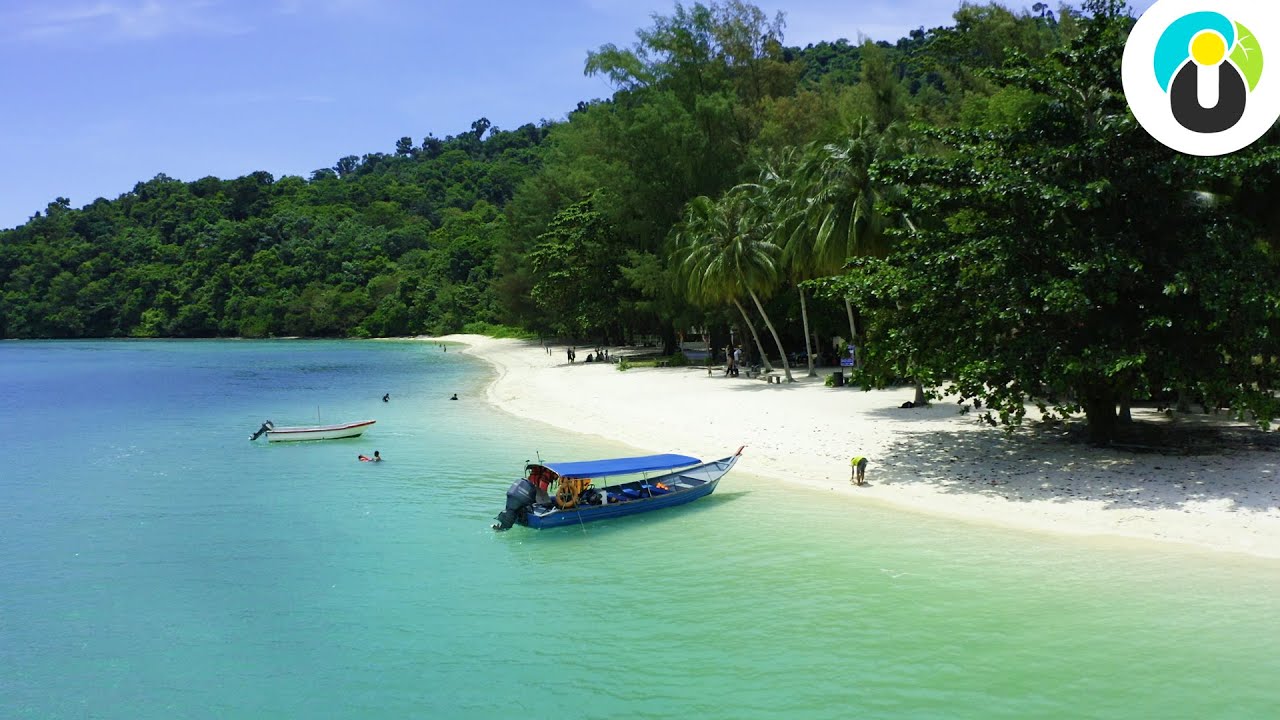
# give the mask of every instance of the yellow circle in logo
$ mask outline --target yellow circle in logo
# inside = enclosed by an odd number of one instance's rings
[[[1207,30],[1194,35],[1190,47],[1191,55],[1195,62],[1202,66],[1216,66],[1226,58],[1227,47],[1224,38],[1216,32]]]

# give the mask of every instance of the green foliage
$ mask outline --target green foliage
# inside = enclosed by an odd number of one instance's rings
[[[568,207],[556,215],[547,231],[540,236],[527,257],[535,279],[530,294],[556,333],[571,336],[600,336],[617,321],[617,304],[614,298],[621,275],[612,242],[615,231],[606,218],[595,209],[596,200],[594,196]]]
[[[927,129],[936,148],[885,166],[880,180],[905,188],[891,203],[920,224],[893,232],[898,244],[885,259],[862,259],[846,277],[825,284],[828,293],[866,298],[872,320],[864,358],[884,376],[914,377],[986,403],[989,422],[1020,422],[1028,399],[1055,415],[1084,411],[1093,440],[1106,442],[1117,432],[1117,406],[1132,399],[1196,397],[1213,406],[1229,406],[1266,426],[1275,415],[1280,298],[1274,285],[1277,257],[1258,237],[1248,219],[1228,205],[1198,201],[1200,189],[1232,174],[1236,160],[1191,160],[1152,141],[1129,114],[1120,89],[1120,61],[1131,20],[1119,2],[1092,0],[1078,37],[1041,60],[1019,58],[991,77],[1042,98],[1030,119],[990,132]],[[1277,165],[1256,165],[1264,185],[1275,181]]]
[[[532,340],[537,338],[536,333],[520,328],[505,325],[483,322],[471,322],[462,327],[462,332],[468,334],[474,334],[503,339],[507,338],[525,340]]]
[[[0,337],[46,337],[389,336],[456,331],[469,321],[497,321],[496,254],[508,239],[502,207],[513,197],[517,185],[538,169],[547,128],[530,125],[505,133],[478,121],[470,132],[441,141],[430,137],[420,150],[401,137],[394,155],[347,156],[307,180],[258,172],[228,181],[210,177],[187,183],[160,175],[112,201],[100,200],[77,211],[62,197],[22,226],[0,234]]]

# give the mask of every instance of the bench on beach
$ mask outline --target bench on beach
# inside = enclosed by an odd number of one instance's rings
[[[760,373],[757,378],[765,381],[769,384],[781,384],[782,382],[783,376],[776,373],[768,372],[770,373]]]

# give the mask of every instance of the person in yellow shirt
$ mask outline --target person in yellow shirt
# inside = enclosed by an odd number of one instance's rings
[[[851,482],[859,486],[866,485],[865,474],[868,462],[865,457],[858,456],[851,459]]]

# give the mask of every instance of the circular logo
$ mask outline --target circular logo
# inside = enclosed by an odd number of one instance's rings
[[[1215,156],[1238,151],[1260,138],[1280,119],[1280,5],[1252,0],[1159,0],[1137,21],[1125,48],[1122,73],[1125,93],[1135,117],[1154,138],[1174,150],[1190,155]],[[1268,57],[1275,65],[1266,66]]]

